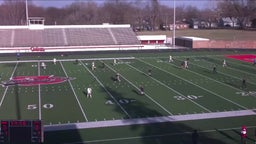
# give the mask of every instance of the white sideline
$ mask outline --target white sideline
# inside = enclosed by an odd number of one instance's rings
[[[173,122],[191,120],[211,119],[216,118],[234,117],[241,116],[256,115],[256,110],[252,109],[253,110],[244,110],[234,111],[218,112],[206,113],[194,114],[180,115],[166,116],[160,117],[140,118],[133,119],[115,120],[99,121],[75,123],[63,124],[45,125],[44,128],[45,131],[55,131],[68,130],[77,129],[96,128],[106,127],[121,126],[125,126],[139,124],[162,123],[160,122]]]

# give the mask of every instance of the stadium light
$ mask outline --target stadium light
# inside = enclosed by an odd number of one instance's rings
[[[176,2],[175,1],[177,0],[173,0],[173,5],[174,9],[173,14],[174,12],[173,21],[173,43],[172,41],[173,47],[175,47],[175,30],[176,24],[175,26],[176,16]]]

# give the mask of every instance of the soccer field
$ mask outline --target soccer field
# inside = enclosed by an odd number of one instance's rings
[[[141,53],[86,55],[52,56],[31,57],[27,56],[21,57],[19,61],[6,58],[0,62],[1,79],[3,85],[0,89],[0,116],[1,120],[19,119],[38,119],[43,120],[46,132],[51,132],[56,130],[83,129],[87,129],[87,135],[84,139],[80,131],[81,137],[68,140],[69,144],[81,141],[89,143],[120,143],[117,139],[123,132],[127,133],[127,137],[137,137],[141,130],[132,133],[127,126],[140,124],[145,125],[153,123],[159,123],[157,127],[164,129],[166,123],[166,128],[172,127],[170,123],[174,123],[185,122],[191,128],[179,129],[176,134],[165,136],[167,130],[163,130],[160,137],[169,140],[163,140],[158,137],[159,143],[170,142],[175,139],[178,133],[183,133],[187,143],[190,133],[186,133],[192,130],[193,123],[202,128],[202,132],[207,132],[207,130],[224,129],[227,127],[214,126],[216,121],[211,121],[213,119],[225,119],[229,128],[237,129],[238,122],[241,117],[247,117],[251,120],[255,114],[256,90],[256,67],[252,63],[256,56],[255,51],[232,51],[168,52],[145,53]],[[118,137],[106,137],[111,134],[95,134],[97,130],[107,133],[111,133],[110,128],[119,129],[119,134],[114,134]],[[121,143],[149,143],[151,136],[148,140],[141,142],[141,138],[135,139],[129,138]],[[9,85],[4,85],[3,83],[20,76],[24,77],[21,82],[13,83]],[[188,58],[189,69],[181,68],[181,63]],[[87,98],[87,88],[92,87],[92,98]],[[51,142],[53,136],[46,134],[46,142]],[[200,121],[205,121],[210,120],[212,124],[207,127],[205,123]],[[169,63],[169,55],[173,56],[174,62]],[[118,72],[120,75],[120,81],[115,80]],[[227,63],[227,67],[222,66],[224,58]],[[141,95],[140,87],[143,87],[145,94]],[[158,135],[159,130],[155,133],[149,133],[155,137]],[[94,61],[96,67],[93,71],[91,65]],[[176,139],[175,143],[182,143],[180,139]],[[53,61],[54,57],[58,58],[55,65]],[[46,68],[42,67],[42,63],[46,63]],[[105,140],[96,141],[106,136]],[[235,126],[231,125],[233,117]],[[253,127],[249,121],[246,125]],[[214,66],[216,67],[216,72],[212,71]],[[123,130],[116,126],[124,126]],[[246,80],[245,84],[242,83],[242,79]],[[43,79],[39,76],[47,76]],[[64,139],[61,143],[67,143]],[[172,140],[166,138],[171,136]],[[116,58],[116,64],[113,63]]]

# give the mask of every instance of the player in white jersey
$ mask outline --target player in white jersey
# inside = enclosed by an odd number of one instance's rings
[[[57,61],[55,57],[53,60],[54,65],[55,63],[56,65],[56,61]]]
[[[227,65],[225,58],[223,61],[223,67],[226,67]]]
[[[41,67],[44,69],[46,69],[46,65],[43,61],[41,64]]]
[[[92,98],[92,88],[88,87],[87,90],[87,98]]]
[[[113,61],[113,65],[115,66],[117,64],[117,60],[115,58]]]
[[[121,81],[120,76],[120,74],[118,72],[116,75],[116,81],[120,82]]]
[[[95,67],[95,62],[93,61],[91,65],[91,69],[94,70],[95,70],[96,66]]]
[[[188,60],[185,60],[184,63],[184,68],[188,69]]]
[[[171,55],[169,57],[169,62],[173,62],[173,59]]]

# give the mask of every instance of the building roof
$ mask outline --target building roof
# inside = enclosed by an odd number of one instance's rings
[[[183,36],[179,38],[194,40],[192,41],[209,41],[211,39],[197,37],[189,36]]]
[[[137,40],[166,40],[166,35],[140,35],[136,37],[139,39]]]

